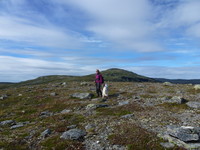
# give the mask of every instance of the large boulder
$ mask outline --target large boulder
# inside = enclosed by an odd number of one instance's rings
[[[169,135],[178,139],[184,142],[196,142],[194,141],[198,142],[200,139],[199,135],[200,133],[200,128],[187,126],[176,127],[174,126],[168,126],[167,129],[167,131]]]
[[[71,95],[71,97],[81,99],[91,99],[93,96],[93,94],[89,93],[75,93]]]
[[[200,102],[195,102],[189,101],[191,102],[187,102],[186,105],[192,108],[199,109],[200,109]]]
[[[86,132],[82,130],[78,129],[71,129],[63,133],[60,137],[60,138],[70,140],[78,140],[82,138],[86,135]]]
[[[175,96],[173,97],[170,99],[165,101],[167,102],[170,103],[173,103],[182,104],[187,102],[188,101],[183,98],[179,96]]]

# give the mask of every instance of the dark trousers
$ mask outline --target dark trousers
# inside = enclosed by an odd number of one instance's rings
[[[101,96],[102,97],[101,84],[102,83],[96,83],[96,92],[98,97]]]

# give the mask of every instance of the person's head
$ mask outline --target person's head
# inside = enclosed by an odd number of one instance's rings
[[[97,74],[100,74],[100,72],[98,68],[96,71]]]

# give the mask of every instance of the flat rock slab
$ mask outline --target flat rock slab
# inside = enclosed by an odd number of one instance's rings
[[[86,135],[86,132],[82,130],[78,129],[71,129],[63,133],[60,137],[60,138],[74,140],[78,140],[82,138]]]
[[[93,94],[89,93],[75,93],[71,95],[71,97],[81,99],[91,99],[93,96]]]
[[[86,107],[87,111],[89,109],[94,109],[106,107],[109,107],[109,105],[105,104],[88,104]]]
[[[185,104],[191,108],[200,109],[200,102],[193,102],[191,101]]]
[[[121,106],[126,105],[130,103],[129,101],[121,101],[120,103],[119,101],[119,106]]]
[[[17,123],[13,120],[6,120],[1,122],[0,121],[0,126],[11,125],[13,125]]]
[[[129,114],[121,116],[121,118],[129,119],[130,118],[134,116],[134,114]]]
[[[10,127],[10,129],[14,129],[19,128],[25,126],[23,125],[25,124],[21,123]]]
[[[193,142],[197,141],[195,142],[199,141],[199,138],[200,128],[191,127],[187,126],[189,127],[181,126],[183,127],[168,126],[167,129],[167,131],[169,135],[179,139],[180,140],[184,142]]]

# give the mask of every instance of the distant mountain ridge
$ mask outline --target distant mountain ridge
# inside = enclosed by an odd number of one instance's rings
[[[173,79],[155,78],[150,78],[145,76],[139,75],[133,72],[122,69],[114,68],[112,68],[101,72],[104,77],[106,83],[107,81],[114,82],[162,82],[168,82],[182,84],[200,84],[200,79],[184,80],[186,79]],[[15,86],[34,85],[47,83],[54,82],[61,82],[80,81],[94,81],[95,75],[96,74],[89,74],[91,75],[80,76],[76,76],[60,75],[56,75],[42,76],[35,79],[24,81],[18,83],[0,82],[0,89],[3,88],[11,86]]]
[[[177,84],[200,84],[200,79],[172,79],[158,78],[154,78],[156,81],[161,82],[169,82]]]

